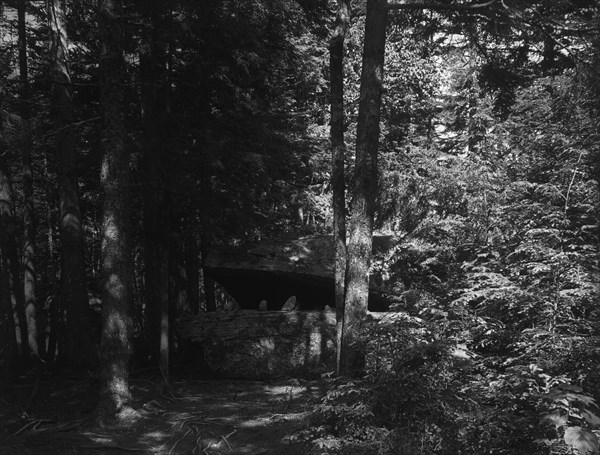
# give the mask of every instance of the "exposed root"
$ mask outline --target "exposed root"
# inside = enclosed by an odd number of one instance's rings
[[[174,444],[171,448],[168,453],[168,455],[171,455],[174,450],[179,442],[180,442],[181,439],[177,439],[179,440],[176,440]]]
[[[120,450],[128,452],[142,452],[146,453],[147,449],[136,448],[132,448],[116,445],[108,445],[104,444],[102,445],[86,445],[80,446],[81,448],[101,450],[108,449]]]
[[[28,422],[12,435],[14,437],[18,436],[21,433],[28,429],[37,430],[40,424],[45,423],[50,423],[53,421],[46,419],[36,419]]]
[[[233,431],[228,434],[224,436],[221,436],[221,438],[228,448],[231,453],[232,451],[232,449],[230,444],[228,440],[228,438],[237,432],[237,429],[234,429]]]
[[[173,403],[177,403],[177,399],[172,398],[168,396],[164,393],[160,395],[161,397],[162,398]]]

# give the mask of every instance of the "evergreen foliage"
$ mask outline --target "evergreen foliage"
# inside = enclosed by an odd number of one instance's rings
[[[457,6],[488,4],[439,1],[436,8],[389,11],[378,156],[378,177],[374,227],[392,239],[389,248],[372,256],[370,284],[385,290],[390,312],[371,319],[362,334],[367,349],[364,377],[333,381],[324,402],[315,407],[306,429],[288,438],[311,442],[315,453],[498,454],[598,453],[600,422],[600,287],[600,164],[599,9],[595,1],[506,1],[471,11]],[[144,190],[149,171],[145,160],[150,146],[160,150],[155,184],[161,255],[155,259],[172,320],[183,312],[217,308],[200,282],[201,258],[213,246],[237,246],[268,238],[332,232],[333,224],[329,128],[328,37],[334,23],[335,3],[321,0],[164,1],[165,15],[157,18],[144,2],[125,1],[117,24],[124,29],[122,74],[124,142],[130,172],[131,258],[126,268],[133,269],[128,297],[131,301],[137,363],[148,360],[148,336],[153,326],[144,290],[151,285],[146,278]],[[54,125],[47,51],[50,33],[45,10],[28,1],[29,129],[21,118],[16,17],[13,2],[0,2],[0,142],[1,194],[11,195],[2,223],[17,223],[14,241],[3,234],[0,249],[0,372],[7,378],[28,367],[22,331],[13,330],[11,313],[21,312],[12,282],[21,275],[9,268],[9,244],[21,246],[24,190],[20,149],[23,135],[31,135],[36,226],[37,305],[40,358],[49,364],[67,362],[69,309],[60,304],[61,256],[59,177],[64,167],[52,152],[64,130]],[[96,11],[89,2],[66,1],[73,111],[76,154],[68,175],[78,183],[91,327],[84,331],[98,349],[101,282],[102,207],[106,199],[100,180],[104,139],[101,126],[99,52]],[[344,53],[346,181],[350,188],[354,171],[366,2],[354,2]],[[147,90],[161,100],[154,143],[149,145]],[[156,54],[164,51],[164,66],[144,72],[142,57]],[[115,199],[126,192],[112,191]]]

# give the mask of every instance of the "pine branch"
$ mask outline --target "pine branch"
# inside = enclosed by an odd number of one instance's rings
[[[422,10],[449,11],[460,12],[479,11],[490,7],[499,3],[498,0],[491,0],[484,3],[458,3],[452,4],[430,3],[407,3],[403,4],[399,3],[391,3],[387,6],[389,10]]]

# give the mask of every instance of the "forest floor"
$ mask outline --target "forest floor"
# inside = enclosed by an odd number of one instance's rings
[[[268,382],[236,380],[203,380],[188,376],[171,378],[168,389],[164,387],[160,378],[150,375],[139,375],[132,378],[131,385],[136,413],[118,425],[103,423],[97,419],[98,382],[95,377],[72,377],[58,376],[0,388],[0,451],[3,455],[76,454],[112,455],[138,453],[173,455],[184,454],[213,455],[225,454],[272,455],[280,454],[299,455],[309,451],[302,443],[286,441],[285,436],[306,427],[306,418],[311,405],[320,400],[328,388],[325,380],[306,381],[293,379]]]

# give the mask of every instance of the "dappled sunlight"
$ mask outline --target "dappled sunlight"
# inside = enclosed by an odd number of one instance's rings
[[[105,289],[112,297],[116,299],[123,298],[126,292],[126,288],[124,283],[119,275],[115,273],[109,275],[108,279],[105,284]]]
[[[140,439],[142,441],[152,442],[159,441],[167,437],[169,434],[165,431],[151,431],[153,432],[144,433]]]
[[[113,337],[117,338],[122,335],[127,333],[127,322],[123,314],[116,312],[111,312],[108,317],[106,324],[105,332],[109,334]]]
[[[100,435],[95,433],[89,432],[82,432],[82,435],[87,436],[92,442],[103,445],[112,443],[113,441],[112,437],[108,435]]]
[[[80,217],[73,213],[65,212],[61,219],[61,226],[65,229],[72,232],[77,232],[81,230],[81,224]]]

